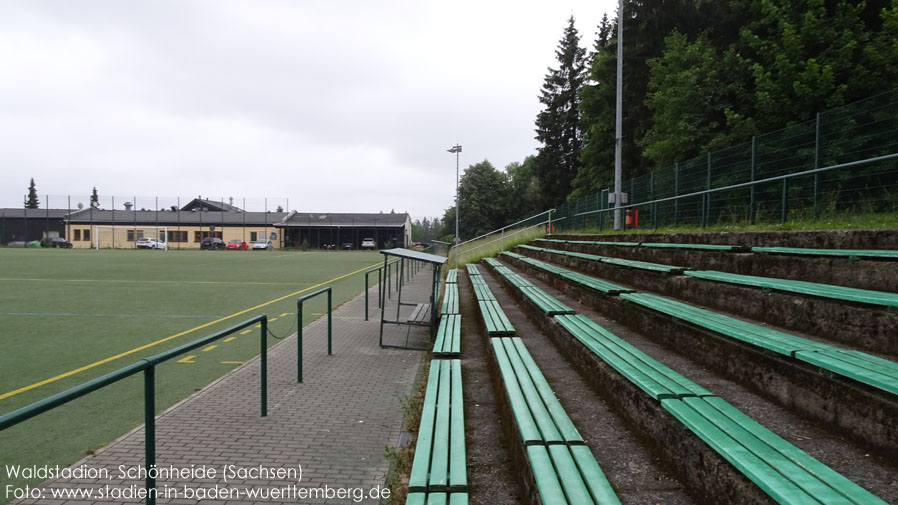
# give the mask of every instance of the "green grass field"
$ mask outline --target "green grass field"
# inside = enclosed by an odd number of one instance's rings
[[[383,256],[369,252],[306,253],[269,251],[126,251],[2,249],[0,255],[0,412],[2,415],[150,356],[197,339],[263,313],[269,316],[271,332],[280,337],[295,332],[296,298],[320,285],[332,285],[335,307],[363,291],[364,270],[382,264]],[[70,464],[143,422],[143,380],[140,374],[0,432],[0,486],[24,483],[8,481],[4,465]],[[157,368],[157,409],[161,411],[259,353],[259,329],[226,342],[219,340],[214,348],[190,352],[188,362],[171,361]],[[304,304],[305,325],[326,310],[326,297],[320,296]],[[269,337],[269,346],[278,341]]]

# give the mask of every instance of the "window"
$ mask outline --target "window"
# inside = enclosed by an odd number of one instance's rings
[[[201,242],[203,238],[211,237],[218,238],[222,238],[222,231],[215,231],[213,234],[208,231],[194,231],[194,242]]]
[[[77,229],[73,230],[74,235],[73,237],[73,241],[81,241],[81,231],[80,229]]]
[[[127,230],[127,241],[135,241],[140,239],[144,237],[144,233],[143,230]]]
[[[90,229],[84,229],[83,232],[83,240],[86,241],[90,241],[91,239]]]
[[[167,242],[187,242],[188,236],[188,231],[168,231]]]
[[[250,232],[250,242],[253,242],[257,241],[257,232]]]

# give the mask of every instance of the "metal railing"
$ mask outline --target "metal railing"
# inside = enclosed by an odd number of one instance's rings
[[[389,278],[391,274],[390,270],[390,266],[400,261],[396,260],[387,264],[386,273],[384,264],[366,271],[365,276],[364,295],[365,293],[365,321],[369,320],[369,298],[368,291],[370,286],[369,279],[369,274],[370,274],[376,271],[378,274],[378,308],[382,307],[383,300],[382,285],[384,277]]]
[[[332,355],[332,288],[329,286],[303,296],[297,299],[297,382],[302,384],[303,380],[302,366],[303,358],[303,329],[302,318],[303,302],[309,299],[327,292],[327,323],[328,355]]]
[[[260,338],[261,381],[260,394],[260,403],[261,417],[267,417],[267,346],[268,320],[266,315],[260,315],[213,334],[140,361],[7,414],[0,416],[0,431],[4,430],[83,396],[136,374],[140,372],[144,372],[145,459],[147,469],[155,467],[155,372],[156,366],[175,357],[258,323],[261,329]],[[147,505],[154,505],[156,500],[156,482],[155,475],[148,472],[145,482]]]
[[[498,243],[501,251],[506,249],[506,241],[513,241],[521,235],[529,231],[550,225],[558,219],[553,219],[554,209],[548,210],[487,233],[454,245],[450,249],[450,257],[454,254],[458,258],[475,253],[489,247],[495,248]]]

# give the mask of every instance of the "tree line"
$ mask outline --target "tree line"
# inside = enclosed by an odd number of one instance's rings
[[[745,142],[756,136],[813,119],[817,112],[838,107],[892,89],[898,81],[898,0],[733,0],[726,2],[703,0],[624,0],[623,117],[622,163],[625,180],[708,152]],[[581,46],[573,15],[567,22],[555,52],[558,65],[549,68],[538,96],[543,108],[534,120],[538,152],[499,171],[486,160],[468,167],[459,184],[460,235],[465,240],[563,203],[613,186],[615,146],[615,111],[618,19],[605,15],[598,25],[595,42],[589,50]],[[433,234],[451,242],[454,235],[455,207],[447,209]]]

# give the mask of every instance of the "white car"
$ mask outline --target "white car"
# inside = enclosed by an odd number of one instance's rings
[[[252,243],[252,250],[269,250],[273,249],[272,241],[268,240],[257,240]]]
[[[167,243],[160,240],[153,238],[145,237],[137,240],[136,245],[137,248],[156,249],[167,250]]]
[[[364,238],[361,243],[361,248],[364,249],[376,249],[377,247],[375,240],[372,238]]]

